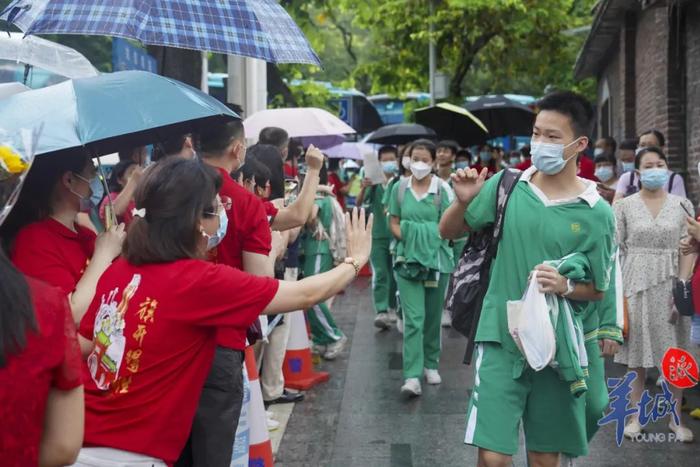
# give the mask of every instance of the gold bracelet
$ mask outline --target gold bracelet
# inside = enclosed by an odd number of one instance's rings
[[[346,257],[343,262],[343,264],[347,264],[352,265],[355,271],[355,276],[356,278],[359,274],[360,270],[361,269],[360,264],[357,260],[351,257]]]

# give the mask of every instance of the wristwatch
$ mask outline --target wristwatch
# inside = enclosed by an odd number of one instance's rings
[[[572,293],[574,292],[575,287],[575,283],[569,278],[567,278],[567,290],[561,295],[564,297],[568,296]]]
[[[355,270],[355,276],[357,277],[359,274],[361,266],[360,265],[359,261],[358,261],[354,258],[350,257],[346,257],[343,262],[345,264],[349,264],[353,266]]]

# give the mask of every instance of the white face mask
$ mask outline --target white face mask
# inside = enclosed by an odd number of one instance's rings
[[[410,157],[406,156],[405,155],[402,159],[402,164],[403,168],[407,170],[410,169],[411,164],[411,160]]]
[[[432,169],[430,165],[426,163],[421,161],[422,162],[411,162],[410,169],[414,177],[418,180],[422,180],[431,173]]]

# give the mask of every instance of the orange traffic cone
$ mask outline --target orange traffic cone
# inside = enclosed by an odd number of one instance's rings
[[[245,352],[245,360],[246,370],[248,374],[250,389],[250,397],[249,416],[248,420],[250,429],[249,446],[249,467],[272,467],[274,464],[272,447],[267,426],[267,418],[262,396],[253,348],[250,345]]]
[[[316,385],[322,382],[328,381],[330,375],[326,372],[314,372],[312,359],[307,331],[306,322],[303,311],[297,311],[287,315],[285,318],[290,320],[290,334],[287,346],[283,367],[283,373],[286,387],[298,390],[307,390]]]

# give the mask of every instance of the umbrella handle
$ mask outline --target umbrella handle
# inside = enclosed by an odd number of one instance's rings
[[[97,157],[98,167],[100,174],[100,178],[104,188],[107,199],[108,204],[105,215],[105,230],[108,230],[112,227],[118,225],[118,220],[117,220],[113,204],[111,197],[109,193],[109,187],[107,186],[105,173],[99,157]]]

